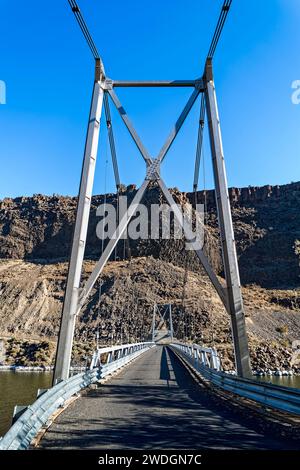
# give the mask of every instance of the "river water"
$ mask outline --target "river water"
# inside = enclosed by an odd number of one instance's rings
[[[38,388],[47,388],[51,386],[52,372],[26,372],[0,371],[0,437],[10,428],[14,406],[17,404],[20,405],[26,405],[30,404],[35,400]],[[270,377],[260,377],[256,379],[274,383],[278,385],[282,385],[291,387],[300,388],[300,376],[288,377],[280,377],[272,376]]]
[[[4,371],[0,371],[0,436],[4,434],[10,428],[13,411],[15,405],[27,405],[33,403],[36,397],[38,388],[47,388],[51,386],[52,372],[24,372]]]
[[[266,376],[256,377],[257,379],[258,380],[266,382],[270,382],[276,385],[286,386],[288,387],[299,388],[300,390],[300,375],[296,375],[298,376],[286,376],[282,377],[274,376]]]

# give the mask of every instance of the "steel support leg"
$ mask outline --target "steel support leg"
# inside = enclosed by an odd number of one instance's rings
[[[96,77],[94,86],[88,127],[85,148],[81,178],[79,193],[75,226],[70,260],[60,329],[56,357],[53,384],[68,378],[69,374],[77,307],[82,268],[88,225],[93,185],[98,146],[101,113],[102,109],[103,93],[100,82],[100,77]]]
[[[239,274],[234,235],[228,189],[221,134],[217,102],[213,77],[211,59],[206,63],[206,89],[205,94],[208,119],[210,140],[212,156],[218,218],[222,244],[223,261],[226,281],[227,285],[228,309],[231,319],[236,365],[238,375],[242,377],[247,377],[251,375],[250,358],[246,331],[245,320]]]

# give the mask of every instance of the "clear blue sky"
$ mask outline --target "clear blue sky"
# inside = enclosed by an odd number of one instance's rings
[[[5,80],[7,87],[7,105],[0,105],[0,198],[40,193],[77,195],[93,77],[93,60],[66,0],[43,2],[36,0],[21,1],[1,0],[0,80]],[[300,107],[291,103],[291,82],[300,78],[300,5],[298,0],[234,0],[218,47],[214,62],[229,186],[282,184],[300,180],[299,152],[300,148]],[[201,75],[203,64],[223,0],[136,0],[105,2],[101,0],[77,0],[104,61],[107,74],[114,79],[169,79],[192,78]],[[155,156],[191,91],[185,90],[123,90],[117,92],[150,152]],[[196,105],[164,163],[162,172],[168,185],[190,191],[192,184],[199,104]],[[141,182],[145,166],[117,115],[113,111],[113,117],[121,177],[125,184]],[[113,190],[114,186],[111,163],[104,163],[109,155],[105,128],[103,126],[94,193]],[[212,186],[208,139],[205,135],[206,187]]]

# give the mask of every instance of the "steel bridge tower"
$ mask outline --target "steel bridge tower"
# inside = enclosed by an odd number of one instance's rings
[[[127,227],[151,181],[156,181],[183,230],[186,238],[193,248],[230,316],[237,373],[242,377],[250,377],[251,371],[242,295],[228,190],[219,114],[213,72],[213,56],[232,0],[225,0],[221,12],[206,61],[203,74],[200,78],[184,80],[154,81],[123,81],[111,79],[106,75],[103,64],[75,0],[68,0],[95,59],[95,78],[87,132],[74,233],[57,350],[54,377],[55,382],[68,378],[76,318],[91,292],[98,278]],[[145,162],[146,170],[144,181],[137,191],[131,204],[112,237],[109,241],[87,281],[81,287],[81,277],[88,225],[97,154],[101,113],[104,102],[110,143],[117,185],[118,176],[114,141],[108,97],[115,106]],[[199,95],[201,95],[201,104],[195,168],[194,191],[197,187],[204,123],[205,109],[207,115],[215,188],[216,202],[222,249],[223,261],[226,285],[219,280],[203,250],[198,246],[193,233],[185,221],[185,217],[160,175],[160,167],[183,124]],[[156,157],[151,157],[132,124],[116,93],[118,87],[187,87],[192,89],[192,93],[160,151]]]

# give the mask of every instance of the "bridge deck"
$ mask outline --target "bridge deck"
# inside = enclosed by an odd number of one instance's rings
[[[144,354],[128,367],[104,385],[82,397],[69,406],[56,420],[45,434],[40,444],[40,448],[89,449],[149,449],[153,448],[174,449],[182,448],[189,449],[205,448],[218,449],[286,449],[290,448],[287,442],[270,438],[258,433],[247,422],[246,418],[238,418],[222,408],[199,387],[173,353],[163,346],[157,346]]]

